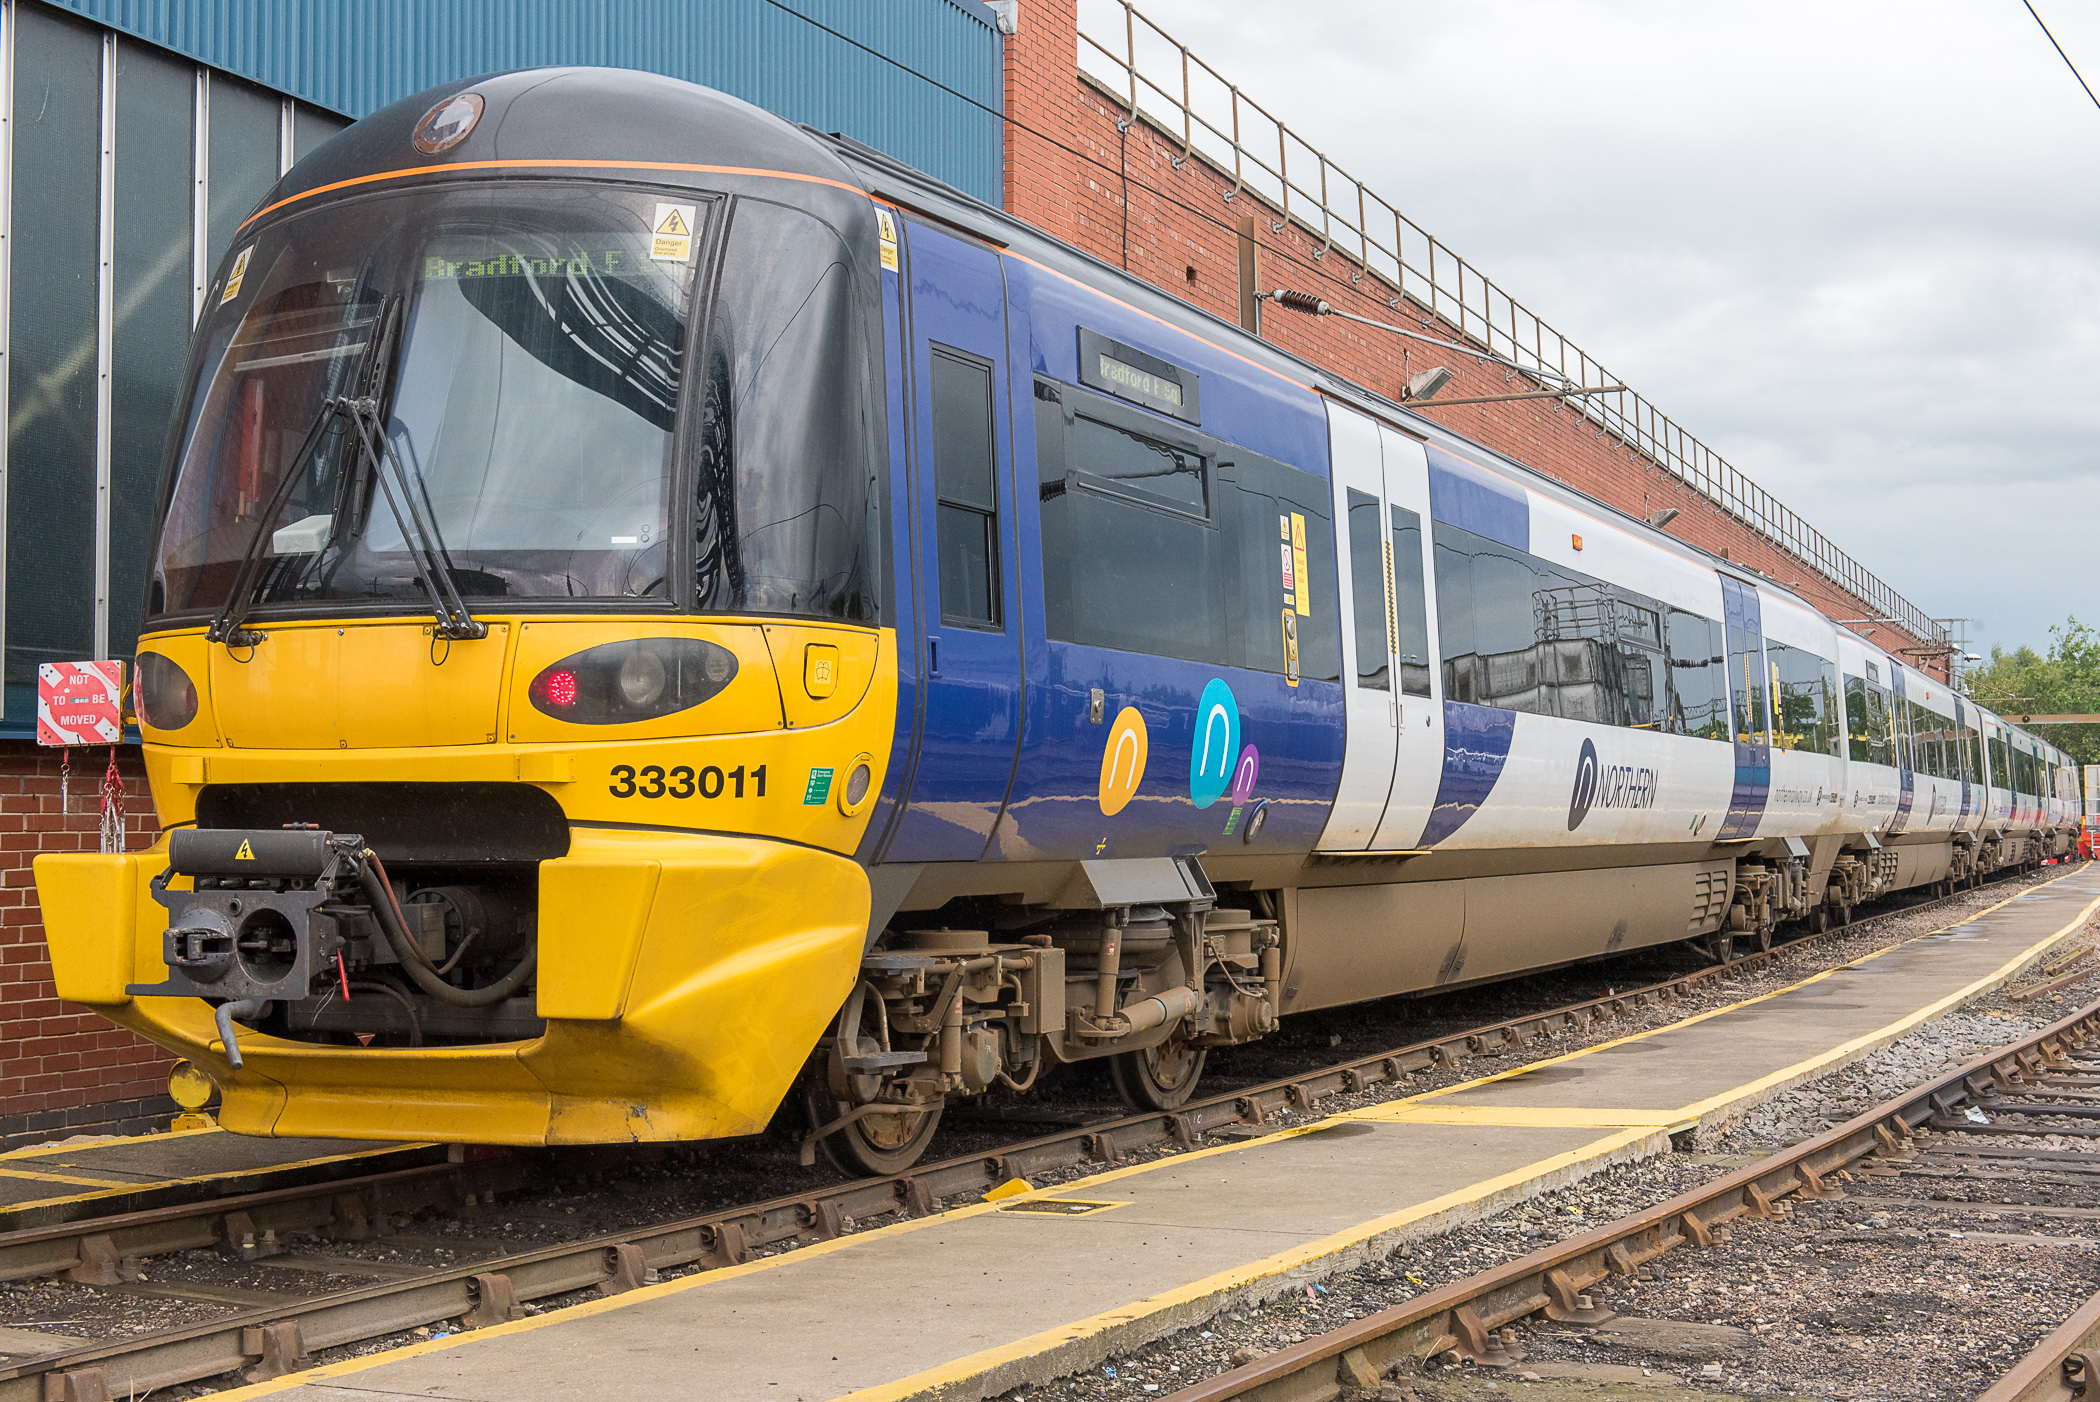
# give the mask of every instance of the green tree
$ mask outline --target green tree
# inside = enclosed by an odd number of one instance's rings
[[[2017,722],[2022,714],[2100,713],[2100,632],[2069,616],[2064,624],[2052,626],[2046,656],[2025,645],[2009,651],[1994,645],[1987,663],[1968,674],[1968,693],[1981,704]],[[2081,764],[2100,763],[2100,725],[2040,725],[2034,732],[2074,756]]]

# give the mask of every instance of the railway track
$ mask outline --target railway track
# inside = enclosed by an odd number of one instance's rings
[[[0,1233],[0,1281],[53,1277],[92,1287],[132,1289],[148,1260],[171,1252],[215,1250],[228,1260],[393,1276],[362,1288],[298,1298],[281,1296],[198,1323],[0,1365],[0,1402],[87,1402],[232,1373],[257,1382],[291,1371],[316,1351],[434,1326],[481,1327],[521,1316],[532,1304],[582,1292],[616,1294],[649,1282],[662,1270],[732,1266],[755,1256],[836,1237],[872,1220],[929,1215],[946,1199],[983,1193],[1003,1182],[1107,1164],[1172,1145],[1194,1145],[1217,1133],[1258,1134],[1282,1117],[1314,1115],[1318,1101],[1527,1047],[1551,1035],[1588,1029],[1686,998],[1699,984],[1803,953],[1824,941],[1944,903],[1934,901],[1904,907],[1660,983],[1476,1027],[1191,1102],[1174,1112],[1131,1115],[1074,1126],[885,1178],[866,1179],[530,1250],[494,1254],[445,1268],[387,1267],[304,1251],[292,1238],[314,1236],[355,1243],[387,1237],[394,1216],[426,1210],[470,1215],[531,1184],[532,1166],[518,1156],[439,1164]],[[219,1290],[198,1299],[235,1302],[244,1292]]]
[[[1663,1203],[1450,1284],[1171,1393],[1178,1402],[1312,1402],[1378,1390],[1395,1371],[1427,1359],[1507,1368],[1525,1361],[1525,1345],[1514,1325],[1548,1322],[1576,1328],[1609,1324],[1614,1316],[1593,1291],[1651,1273],[1663,1257],[1726,1243],[1733,1224],[1807,1218],[1806,1204],[1840,1200],[1872,1210],[1876,1233],[1935,1225],[1947,1239],[2036,1240],[2029,1233],[1949,1232],[1944,1223],[2017,1217],[2093,1230],[2100,1209],[2051,1207],[2058,1183],[2100,1188],[2100,1155],[1991,1142],[2061,1136],[2100,1139],[2100,1002],[2094,1002],[2041,1030],[1871,1108],[1843,1125]],[[1984,1402],[2032,1402],[2085,1395],[2100,1361],[2100,1297],[2094,1298],[1986,1394]],[[1983,1199],[1924,1195],[1956,1181],[1991,1194]]]

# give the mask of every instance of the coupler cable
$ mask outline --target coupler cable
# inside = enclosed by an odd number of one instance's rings
[[[421,948],[408,934],[405,919],[381,861],[374,851],[367,849],[353,857],[358,880],[372,903],[380,928],[405,972],[420,990],[442,1003],[461,1008],[487,1008],[510,998],[531,978],[536,969],[538,951],[536,942],[508,974],[481,989],[460,989],[446,982]]]

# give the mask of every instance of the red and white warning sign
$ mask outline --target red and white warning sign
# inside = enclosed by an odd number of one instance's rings
[[[116,660],[49,663],[39,665],[37,732],[39,744],[65,746],[117,742],[122,734],[122,695],[124,662]]]

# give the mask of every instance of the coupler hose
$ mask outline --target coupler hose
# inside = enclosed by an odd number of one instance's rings
[[[464,1008],[490,1007],[509,998],[531,978],[537,965],[537,946],[528,950],[517,966],[496,982],[475,990],[460,989],[445,982],[406,930],[389,883],[383,879],[383,867],[376,871],[377,858],[369,853],[357,862],[358,878],[373,907],[381,930],[399,962],[418,988],[441,1003]]]
[[[225,1002],[215,1009],[215,1021],[229,1065],[235,1070],[240,1070],[244,1064],[243,1055],[238,1045],[233,1023],[237,1020],[247,1020],[265,1014],[271,1005],[269,1000],[253,998]]]

